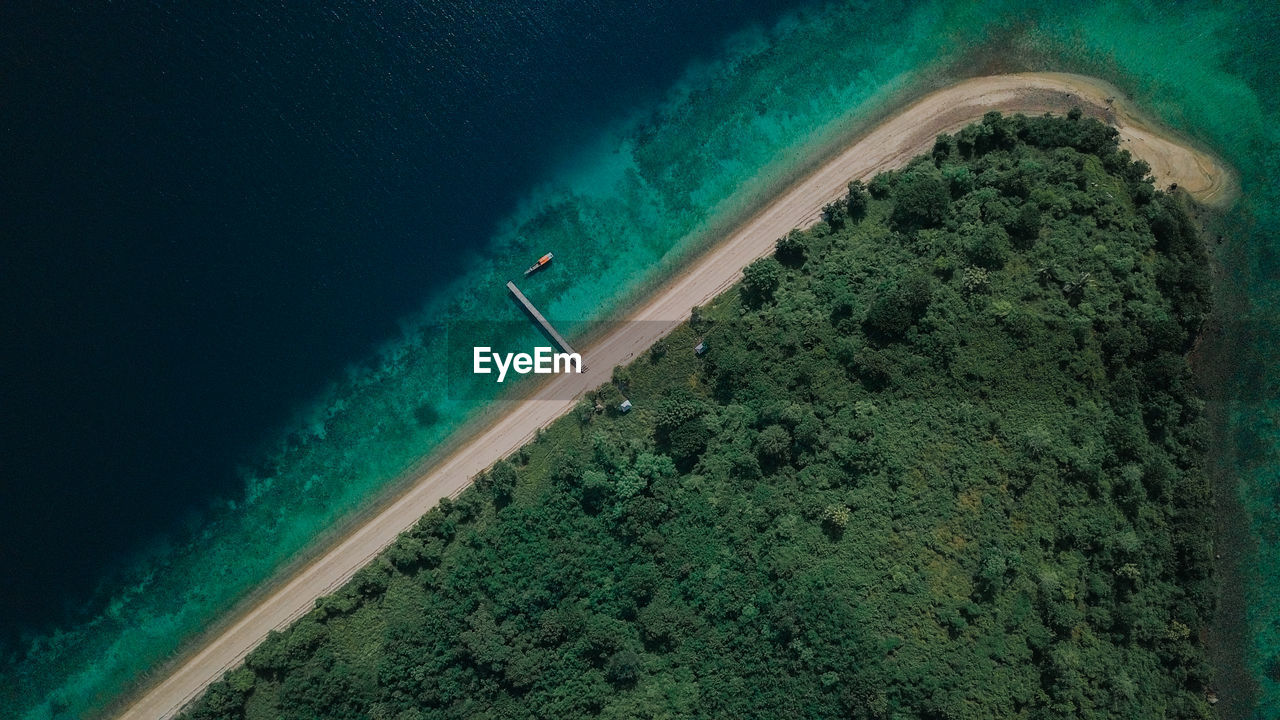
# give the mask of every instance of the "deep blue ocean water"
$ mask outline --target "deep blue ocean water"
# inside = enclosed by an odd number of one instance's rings
[[[494,226],[550,161],[612,119],[665,90],[691,61],[716,53],[727,34],[753,22],[773,22],[787,0],[743,2],[526,3],[457,1],[422,3],[233,4],[141,3],[111,6],[12,2],[0,6],[0,332],[0,578],[0,639],[69,619],[116,562],[193,519],[211,499],[239,491],[236,470],[318,390],[397,331],[396,323],[483,250]]]

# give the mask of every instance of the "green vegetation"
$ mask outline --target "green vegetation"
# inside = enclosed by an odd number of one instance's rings
[[[828,207],[826,222],[780,240],[778,254],[748,267],[743,285],[701,309],[657,351],[614,373],[636,408],[620,416],[615,384],[562,420],[508,461],[499,463],[456,502],[446,502],[286,633],[274,634],[187,713],[186,718],[335,718],[540,717],[1167,718],[1212,717],[1204,692],[1210,678],[1198,637],[1213,607],[1201,408],[1184,356],[1208,307],[1204,251],[1177,198],[1152,189],[1145,166],[1117,150],[1114,131],[1092,120],[990,115],[903,169],[851,187],[852,199]],[[690,348],[704,336],[710,349],[700,358]]]

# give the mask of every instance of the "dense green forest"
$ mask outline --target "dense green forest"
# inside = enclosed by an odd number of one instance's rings
[[[1210,678],[1199,636],[1212,610],[1209,494],[1203,470],[1203,410],[1185,356],[1208,309],[1208,262],[1179,196],[1154,189],[1146,167],[1118,149],[1115,131],[1074,111],[1066,117],[987,116],[898,171],[882,174],[826,209],[824,223],[779,240],[776,254],[748,266],[742,283],[707,307],[515,456],[497,465],[456,501],[443,503],[347,585],[284,633],[274,634],[186,713],[186,718],[655,718],[1212,718],[1206,694]],[[624,395],[636,404],[628,415],[615,410]]]

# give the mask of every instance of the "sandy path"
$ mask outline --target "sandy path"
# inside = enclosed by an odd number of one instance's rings
[[[270,630],[283,627],[312,608],[317,597],[330,593],[444,497],[460,493],[473,476],[532,439],[537,430],[573,408],[576,396],[609,380],[613,367],[627,362],[688,318],[691,307],[705,303],[737,281],[744,266],[773,250],[775,240],[792,229],[816,223],[822,206],[845,193],[848,181],[895,167],[931,148],[936,134],[955,131],[993,109],[1032,114],[1064,111],[1077,104],[1089,114],[1113,122],[1122,133],[1124,147],[1148,162],[1160,184],[1176,183],[1207,204],[1228,204],[1235,184],[1231,172],[1213,158],[1153,129],[1119,99],[1109,105],[1105,99],[1120,95],[1113,87],[1088,77],[1060,74],[1020,74],[971,79],[925,96],[861,137],[844,151],[781,194],[777,199],[647,299],[628,316],[629,321],[582,352],[588,370],[584,374],[555,376],[426,472],[403,495],[301,570],[153,686],[118,717],[142,720],[167,719],[245,656]]]

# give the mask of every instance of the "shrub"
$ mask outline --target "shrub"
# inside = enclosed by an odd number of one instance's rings
[[[846,209],[849,216],[855,221],[863,219],[866,215],[869,206],[870,198],[867,188],[861,180],[853,180],[848,186],[847,204]]]
[[[987,292],[990,286],[989,275],[985,269],[978,267],[970,266],[965,268],[963,275],[962,284],[963,289],[968,293],[974,294]]]
[[[781,263],[791,267],[799,267],[803,265],[806,259],[807,248],[803,234],[798,231],[792,231],[777,241],[775,255]]]
[[[924,315],[932,300],[932,284],[928,277],[922,274],[916,274],[907,278],[895,287],[881,294],[869,307],[864,326],[869,336],[880,341],[888,341],[901,339],[915,322]]]
[[[1001,227],[997,225],[984,225],[972,232],[972,238],[966,248],[966,254],[973,265],[988,269],[998,269],[1003,267],[1008,258],[1011,249],[1008,233]]]
[[[783,268],[777,259],[770,257],[764,257],[756,260],[744,269],[744,275],[743,288],[748,300],[754,303],[762,302],[771,299],[781,280]]]
[[[939,172],[931,166],[914,168],[906,172],[898,181],[895,194],[895,204],[891,216],[891,222],[898,231],[908,232],[913,230],[940,226],[949,217],[951,199],[949,190],[946,183]]]

